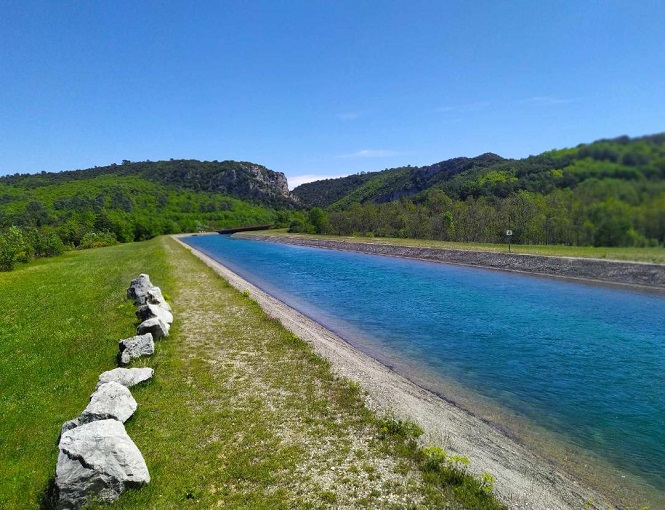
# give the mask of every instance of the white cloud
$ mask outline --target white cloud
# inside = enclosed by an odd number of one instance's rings
[[[388,150],[382,150],[364,149],[353,153],[336,156],[339,158],[347,159],[356,158],[377,158],[394,156],[400,154],[394,151]]]
[[[344,112],[336,115],[336,118],[342,120],[354,120],[359,118],[360,117],[360,113],[354,112]]]
[[[289,189],[292,190],[296,187],[302,184],[315,181],[327,179],[332,179],[336,178],[345,177],[350,174],[332,175],[326,175],[306,174],[304,175],[299,175],[288,177],[287,178],[289,185]]]

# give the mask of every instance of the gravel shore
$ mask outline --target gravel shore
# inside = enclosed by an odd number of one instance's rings
[[[496,477],[495,489],[496,495],[512,509],[573,509],[586,508],[605,509],[614,507],[604,497],[579,482],[571,475],[473,415],[413,383],[352,346],[332,332],[254,286],[209,257],[188,246],[192,253],[241,291],[247,291],[269,315],[279,320],[289,330],[310,344],[316,352],[330,361],[335,371],[348,379],[359,382],[366,393],[368,406],[380,412],[391,414],[398,418],[413,420],[425,430],[425,443],[440,445],[450,452],[469,457],[473,474],[488,472]]]

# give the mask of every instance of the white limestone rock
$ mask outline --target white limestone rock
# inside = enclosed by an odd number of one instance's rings
[[[141,368],[117,368],[100,374],[96,388],[97,389],[103,384],[110,382],[115,382],[123,386],[128,388],[152,378],[154,374],[154,369],[147,367]]]
[[[159,287],[154,286],[147,290],[146,303],[151,304],[158,305],[164,308],[171,313],[171,307],[166,301]]]
[[[113,419],[90,422],[64,432],[60,440],[55,482],[58,496],[57,508],[61,510],[68,509],[79,509],[87,502],[94,500],[109,502],[116,500],[125,489],[139,487],[150,482],[150,476],[145,462],[139,450],[126,432],[123,423]]]
[[[164,322],[169,325],[173,323],[173,317],[172,313],[161,305],[150,304],[146,304],[139,307],[136,312],[136,315],[139,320],[144,321],[154,317],[156,317],[160,319]]]
[[[127,290],[127,297],[133,300],[135,305],[142,305],[146,303],[148,298],[148,291],[154,287],[150,281],[149,275],[145,274],[140,274],[139,276],[131,281],[128,289]]]
[[[74,418],[76,419],[69,420],[63,423],[58,439],[58,444],[60,440],[60,439],[64,433],[70,430],[79,426],[80,422],[78,418]]]
[[[78,420],[81,424],[99,420],[114,419],[123,422],[130,418],[137,408],[137,404],[130,391],[124,386],[116,382],[111,381],[100,386],[92,395],[89,404],[79,417]]]
[[[120,358],[119,360],[120,364],[125,365],[129,363],[133,359],[154,354],[154,343],[152,334],[149,332],[125,339],[119,341]]]
[[[153,317],[141,323],[137,328],[137,333],[140,335],[150,333],[155,340],[168,336],[170,327],[169,325],[157,317]]]

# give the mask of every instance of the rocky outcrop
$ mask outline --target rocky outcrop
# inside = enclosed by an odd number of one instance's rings
[[[113,419],[123,422],[130,418],[137,408],[137,404],[130,391],[124,386],[116,382],[112,381],[100,386],[92,395],[89,403],[78,419],[79,423],[82,424],[100,420]]]
[[[126,432],[124,426],[120,421],[109,419],[84,424],[63,433],[59,443],[59,451],[55,481],[58,497],[58,509],[78,509],[91,499],[108,502],[115,501],[126,488],[138,487],[150,482],[150,476],[145,462],[139,450]]]
[[[207,188],[211,191],[230,194],[244,198],[264,199],[271,197],[281,198],[285,204],[289,197],[288,183],[285,174],[268,169],[260,165],[246,162],[236,162],[225,170],[217,173],[209,179]]]
[[[125,339],[119,341],[120,358],[119,360],[120,364],[125,365],[129,363],[133,359],[145,356],[149,356],[153,354],[155,348],[152,334],[149,332],[142,334],[129,338]]]
[[[129,388],[135,385],[148,380],[152,378],[154,374],[154,369],[147,367],[141,368],[116,368],[112,370],[101,373],[95,390],[105,383],[114,382],[120,384],[125,387]]]
[[[264,189],[270,189],[272,188],[277,195],[287,198],[289,197],[289,191],[287,179],[284,173],[273,171],[257,165],[248,165],[247,169],[252,176],[259,182],[263,184]]]
[[[162,338],[168,336],[169,332],[169,325],[164,322],[158,317],[154,317],[140,323],[137,328],[138,335],[151,334],[154,339],[157,340]]]

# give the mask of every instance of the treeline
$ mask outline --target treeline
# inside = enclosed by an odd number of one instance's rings
[[[522,190],[506,198],[490,197],[469,197],[464,200],[455,200],[439,189],[430,190],[418,202],[405,198],[387,203],[355,203],[346,210],[325,212],[322,208],[314,208],[291,223],[290,231],[316,233],[444,240],[463,242],[494,243],[506,242],[505,232],[509,229],[513,231],[512,242],[524,244],[551,244],[607,246],[665,246],[665,181],[658,186],[644,186],[638,181],[628,183],[611,179],[599,180],[592,179],[573,189],[557,189],[546,195]]]

